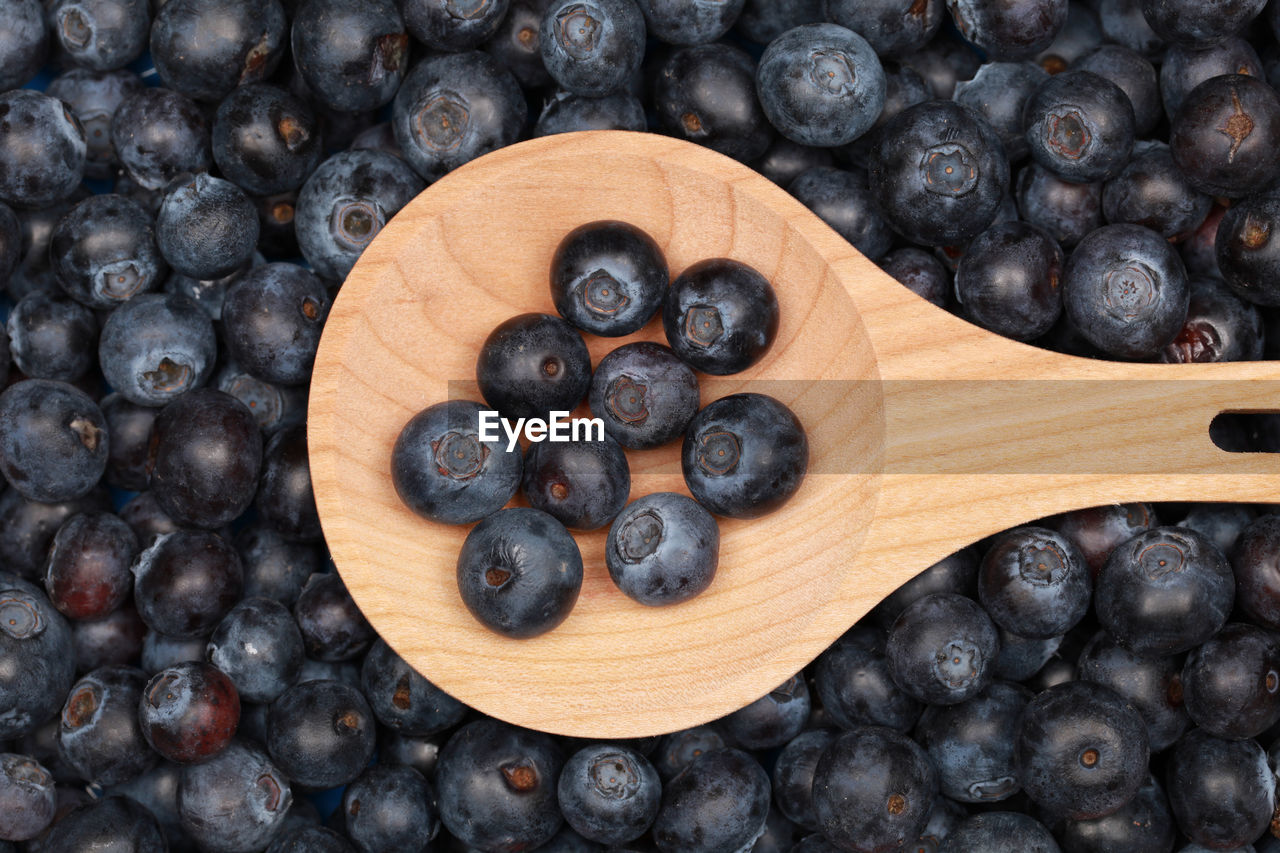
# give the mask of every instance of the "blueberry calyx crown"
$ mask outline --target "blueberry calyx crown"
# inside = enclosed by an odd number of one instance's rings
[[[564,50],[575,60],[585,60],[596,50],[600,36],[602,14],[588,4],[573,4],[561,11],[557,17],[555,31],[556,39]]]

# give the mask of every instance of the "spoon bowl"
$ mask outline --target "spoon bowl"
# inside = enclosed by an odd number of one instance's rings
[[[1062,356],[999,338],[926,303],[880,271],[794,199],[749,168],[693,144],[647,134],[603,131],[548,137],[511,146],[467,164],[426,189],[382,230],[347,277],[327,321],[312,379],[308,432],[312,480],[327,543],[345,583],[366,617],[396,651],[433,683],[474,708],[516,724],[582,738],[631,737],[677,730],[727,714],[781,685],[896,587],[944,556],[987,534],[1059,511],[1118,500],[1280,500],[1280,467],[1270,455],[1224,453],[1208,440],[1208,422],[1221,411],[1264,411],[1258,400],[1280,401],[1280,365],[1115,365]],[[407,419],[431,404],[452,398],[481,399],[473,376],[480,347],[492,328],[517,313],[554,312],[547,275],[559,239],[577,226],[597,219],[625,220],[647,231],[664,250],[673,276],[698,260],[726,256],[752,265],[773,283],[781,307],[778,337],[765,357],[746,372],[726,377],[700,376],[702,404],[739,391],[767,392],[793,409],[809,433],[810,472],[795,497],[776,512],[755,520],[722,519],[719,572],[708,591],[678,606],[651,608],[628,599],[612,583],[604,564],[605,530],[576,534],[586,570],[581,595],[567,621],[541,637],[513,641],[486,630],[463,606],[455,581],[456,557],[469,528],[423,520],[398,501],[390,476],[390,450]],[[631,500],[656,490],[685,492],[677,446],[630,452]],[[586,336],[593,363],[624,342],[665,340],[657,319],[625,339]]]

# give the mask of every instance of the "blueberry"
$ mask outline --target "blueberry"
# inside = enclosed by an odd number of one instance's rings
[[[65,64],[103,71],[122,68],[137,59],[146,48],[150,17],[146,0],[54,0],[47,4],[46,17]]]
[[[401,431],[393,448],[391,462],[393,483],[400,498],[410,509],[428,519],[448,523],[463,524],[480,520],[503,507],[519,489],[523,464],[519,447],[509,449],[501,437],[496,441],[481,441],[479,435],[481,413],[490,411],[476,402],[455,400],[431,406],[414,416]]]
[[[819,166],[830,167],[834,165],[835,159],[831,149],[801,145],[783,137],[775,137],[765,153],[751,165],[757,171],[779,186],[786,187],[803,172],[810,168]]]
[[[702,754],[729,746],[718,728],[712,725],[701,725],[675,732],[662,736],[652,754],[652,762],[665,784],[674,778],[694,760]]]
[[[153,451],[150,484],[159,505],[167,515],[180,524],[213,529],[231,522],[247,509],[256,491],[263,454],[261,433],[251,413],[244,404],[224,392],[200,388],[182,395],[164,408],[153,425]]]
[[[641,836],[655,820],[661,804],[662,787],[658,774],[645,756],[628,747],[599,743],[584,747],[569,757],[559,775],[557,793],[560,810],[569,826],[587,839],[609,845],[623,845]]]
[[[1059,830],[1059,839],[1066,849],[1080,853],[1105,853],[1112,850],[1124,850],[1130,853],[1168,853],[1173,847],[1176,831],[1167,797],[1158,782],[1150,777],[1131,801],[1115,812],[1102,818],[1063,821]]]
[[[1209,79],[1189,92],[1171,124],[1169,143],[1174,161],[1191,185],[1202,192],[1234,198],[1244,196],[1271,182],[1280,172],[1280,163],[1272,155],[1280,135],[1280,95],[1262,80],[1238,74],[1230,74]]]
[[[409,33],[434,50],[455,52],[468,50],[478,47],[496,33],[508,11],[510,3],[506,0],[405,0],[400,5]]]
[[[685,480],[694,498],[713,513],[734,518],[754,518],[774,511],[791,499],[803,482],[809,464],[809,444],[804,428],[794,414],[781,402],[763,394],[744,393],[722,398],[703,408],[690,423],[686,431],[681,454],[681,464]]]
[[[1066,22],[1068,7],[1066,0],[1038,0],[1006,5],[996,5],[970,0],[947,0],[947,7],[959,33],[993,60],[1004,61],[1030,58],[1049,46]]]
[[[1017,738],[1017,759],[1022,786],[1033,801],[1050,813],[1077,819],[1097,818],[1113,812],[1131,800],[1146,779],[1149,753],[1146,725],[1136,709],[1108,687],[1076,680],[1047,689],[1032,699],[1023,713]]]
[[[88,395],[71,385],[50,380],[34,379],[14,384],[0,394],[0,472],[14,489],[28,499],[50,503],[70,501],[87,495],[100,479],[106,467],[108,438],[106,422],[99,407]]]
[[[1273,633],[1246,623],[1229,623],[1217,634],[1189,655],[1183,673],[1184,696],[1187,712],[1202,731],[1215,736],[1234,740],[1261,736],[1280,720],[1280,639]]]
[[[1255,360],[1263,357],[1263,326],[1258,307],[1243,300],[1217,279],[1205,275],[1190,279],[1191,293],[1187,317],[1182,328],[1174,339],[1161,353],[1161,360],[1168,363],[1179,363]]]
[[[268,597],[291,607],[296,601],[307,579],[321,569],[321,559],[316,547],[310,544],[287,541],[271,526],[259,521],[247,525],[236,534],[234,544],[243,566],[245,597]]]
[[[333,680],[303,681],[287,689],[270,706],[266,737],[266,745],[274,762],[292,782],[302,788],[324,789],[350,783],[358,777],[373,756],[375,745],[376,721],[365,699],[355,687]]]
[[[503,853],[532,849],[550,840],[562,825],[556,787],[565,759],[553,738],[547,734],[518,728],[487,717],[467,724],[449,739],[439,757],[435,782],[442,822],[447,830],[466,846]]]
[[[0,753],[0,839],[8,841],[22,841],[31,839],[41,834],[54,818],[56,804],[54,778],[46,768],[29,756],[11,753]]]
[[[1265,76],[1262,63],[1255,48],[1242,38],[1230,37],[1211,47],[1197,48],[1173,45],[1166,52],[1160,67],[1159,86],[1166,116],[1171,120],[1177,115],[1186,95],[1200,84],[1214,77],[1230,74],[1243,74],[1261,78]]]
[[[1102,212],[1101,208],[1104,184],[1100,182],[1080,184],[1064,181],[1036,163],[1030,163],[1019,172],[1014,194],[1022,221],[1041,227],[1065,248],[1073,247],[1102,224]]]
[[[85,375],[96,363],[97,320],[88,308],[60,295],[32,292],[23,297],[11,310],[7,322],[7,331],[13,363],[30,378],[49,379],[72,382]]]
[[[85,174],[87,178],[104,179],[112,176],[119,163],[111,139],[111,119],[120,103],[144,87],[139,75],[129,70],[97,71],[81,68],[73,68],[62,73],[49,82],[46,93],[67,103],[81,124],[86,136],[86,158]]]
[[[545,10],[550,5],[550,0],[509,0],[507,12],[500,22],[496,31],[481,47],[511,72],[522,86],[533,89],[544,87],[552,81],[543,63],[540,48],[540,31]]]
[[[638,227],[620,221],[604,220],[586,223],[574,229],[559,242],[551,262],[550,279],[551,296],[559,314],[580,330],[604,336],[617,337],[637,331],[651,319],[661,306],[670,281],[668,267],[662,251],[652,237]]]
[[[182,769],[178,795],[178,807],[182,828],[209,850],[219,853],[262,849],[281,827],[293,800],[289,779],[272,762],[262,748],[248,741],[237,740],[206,762],[186,766]]]
[[[1024,681],[1032,678],[1041,672],[1059,650],[1064,640],[1064,635],[1042,639],[1020,637],[1000,628],[999,633],[1000,648],[994,670],[997,678],[1013,681]]]
[[[223,618],[210,636],[206,650],[208,661],[229,678],[241,701],[248,703],[267,703],[273,701],[298,679],[304,656],[304,646],[301,633],[288,608],[282,603],[273,599],[246,597],[236,604]]]
[[[319,163],[323,153],[322,142],[315,113],[306,102],[275,86],[252,84],[239,86],[220,101],[212,126],[212,156],[223,176],[248,192],[257,195],[270,195],[298,189]]]
[[[1236,543],[1245,529],[1257,518],[1257,514],[1251,506],[1244,504],[1218,503],[1201,503],[1192,506],[1182,521],[1178,522],[1177,526],[1190,528],[1206,536],[1221,548],[1224,553],[1230,555],[1234,553]]]
[[[1161,143],[1144,143],[1136,148],[1133,158],[1117,176],[1105,183],[1102,198],[1103,210],[1108,222],[1139,224],[1151,229],[1170,239],[1186,238],[1203,222],[1212,204],[1210,197],[1192,188],[1175,165],[1168,146]]]
[[[924,46],[935,35],[943,21],[944,7],[942,0],[905,3],[901,0],[822,0],[818,5],[826,20],[861,34],[881,57],[907,54]],[[784,5],[775,1],[769,5]],[[797,7],[804,4],[792,3]],[[773,39],[759,39],[766,42]]]
[[[210,384],[216,389],[230,394],[248,407],[265,436],[271,436],[284,429],[304,422],[307,400],[307,386],[283,386],[263,381],[250,375],[228,358],[222,362],[221,369],[216,372]]]
[[[292,610],[303,637],[307,657],[323,662],[350,661],[364,654],[377,636],[362,614],[336,571],[311,576],[299,594]],[[355,682],[359,680],[358,669],[353,668]],[[300,680],[306,680],[305,664]]]
[[[365,657],[361,671],[361,688],[379,722],[404,737],[421,738],[447,731],[462,721],[468,710],[466,706],[427,680],[391,649],[384,639],[378,638]]]
[[[1138,711],[1146,724],[1150,747],[1153,752],[1162,751],[1179,738],[1191,724],[1185,709],[1181,659],[1175,656],[1140,657],[1127,650],[1101,630],[1085,646],[1077,659],[1077,678],[1102,685],[1117,692]]]
[[[140,654],[147,628],[134,607],[128,604],[99,619],[75,622],[72,628],[73,647],[78,671],[89,671],[100,667],[116,665],[129,665],[136,662]]]
[[[457,580],[460,594],[469,611],[487,628],[509,637],[525,638],[539,635],[553,629],[567,617],[578,597],[583,577],[582,559],[577,544],[561,524],[545,512],[528,508],[512,508],[499,511],[481,521],[466,537],[457,561]]]
[[[881,258],[878,264],[882,270],[921,297],[938,306],[945,307],[953,287],[950,273],[934,256],[923,250],[913,247],[905,247],[891,252]]]
[[[243,586],[243,574],[238,555],[229,543],[216,533],[183,529],[160,537],[140,554],[134,564],[134,599],[140,614],[149,627],[169,636],[190,638],[207,636],[240,598]]]
[[[916,739],[928,754],[938,772],[941,793],[955,800],[966,803],[986,803],[1006,800],[1018,792],[1021,786],[1015,759],[1015,747],[1021,715],[1031,696],[1024,688],[1004,682],[995,682],[964,703],[947,706],[933,705],[926,709],[916,730]]]
[[[515,316],[497,326],[484,341],[477,359],[476,374],[480,392],[489,406],[508,419],[547,417],[554,411],[572,411],[584,397],[591,379],[590,356],[578,331],[559,317],[534,312]]]
[[[126,797],[113,795],[78,805],[65,813],[41,840],[40,850],[126,850],[141,853],[161,853],[168,848],[163,830],[154,814],[144,806]]]
[[[1211,45],[1244,29],[1266,6],[1265,0],[1237,0],[1223,4],[1213,9],[1208,9],[1193,0],[1142,0],[1142,12],[1151,27],[1161,38],[1174,43],[1195,46]]]
[[[1053,836],[1045,826],[1030,816],[1020,813],[996,811],[972,815],[964,820],[942,840],[938,853],[962,853],[979,850],[989,853],[1059,853],[1060,849]]]
[[[745,0],[717,0],[717,2],[689,4],[680,0],[638,0],[638,5],[644,16],[649,34],[664,42],[679,45],[702,45],[714,42],[726,34],[736,21],[744,6]]]
[[[70,196],[83,179],[86,163],[86,141],[84,129],[66,104],[45,94],[27,89],[15,89],[0,93],[0,161],[6,166],[0,173],[0,202],[26,207],[45,207]]]
[[[119,194],[93,195],[75,205],[58,223],[51,234],[49,250],[50,263],[63,289],[73,298],[91,308],[110,309],[141,293],[159,289],[167,266],[156,243],[153,218],[135,202]]]
[[[951,593],[935,593],[917,600],[900,614],[889,632],[886,649],[889,668],[895,682],[906,692],[921,701],[933,704],[956,704],[977,695],[991,680],[998,648],[998,636],[994,624],[978,604],[964,596]]]
[[[1280,547],[1280,516],[1267,514],[1250,523],[1241,533],[1232,557],[1237,588],[1237,604],[1243,612],[1260,625],[1272,630],[1280,630]]]
[[[575,94],[587,96],[602,96],[625,88],[640,66],[644,53],[646,31],[644,17],[635,0],[552,0],[545,10],[539,32],[540,53],[546,69],[559,86]]]
[[[1269,195],[1255,195],[1234,204],[1224,213],[1217,229],[1215,248],[1217,268],[1228,287],[1239,297],[1255,304],[1271,307],[1280,306],[1280,287],[1276,283],[1280,268],[1280,239],[1272,240],[1273,233],[1280,232],[1280,199]]]
[[[822,0],[746,0],[733,30],[750,41],[766,45],[786,31],[801,24],[821,22],[825,17]]]
[[[206,171],[211,163],[209,121],[195,102],[185,95],[167,88],[146,88],[122,101],[112,118],[111,131],[112,144],[128,176],[141,187],[148,190],[159,190],[181,174]]]
[[[1101,227],[1083,239],[1066,263],[1062,284],[1065,313],[1091,344],[1114,356],[1132,359],[1149,358],[1173,340],[1185,319],[1190,297],[1184,266],[1168,242],[1155,232],[1138,225],[1119,224]]]
[[[380,760],[389,764],[402,764],[412,767],[429,779],[433,779],[440,749],[445,738],[439,735],[429,736],[418,736],[404,735],[392,730],[383,729],[378,734],[378,752]]]
[[[149,769],[159,758],[149,747],[142,733],[138,716],[138,706],[147,680],[143,671],[127,666],[109,666],[92,671],[70,688],[62,711],[58,739],[60,753],[85,781],[102,785],[113,785],[137,776]]]
[[[38,0],[19,0],[6,6],[6,26],[0,32],[0,91],[8,91],[23,85],[37,75],[44,63],[48,53],[49,39],[44,14],[43,4]]]
[[[812,800],[814,771],[820,758],[835,737],[835,731],[823,728],[811,728],[791,739],[778,754],[772,770],[771,778],[773,794],[779,809],[787,818],[805,830],[816,832],[819,827]]]
[[[629,92],[618,92],[599,97],[581,96],[558,90],[555,95],[547,100],[535,123],[532,136],[539,137],[563,133],[592,130],[623,130],[642,132],[648,128],[644,105]]]
[[[259,517],[271,525],[288,539],[299,541],[321,541],[322,533],[311,482],[305,425],[295,425],[280,430],[271,437],[263,452],[263,465],[255,505]]]
[[[913,69],[925,80],[936,99],[949,100],[953,97],[958,82],[974,78],[982,62],[972,47],[961,39],[948,33],[942,33],[913,52],[901,57],[902,64]],[[928,15],[929,4],[934,0],[926,0],[924,11]]]
[[[1190,650],[1211,638],[1226,622],[1234,599],[1235,585],[1230,566],[1220,549],[1205,537],[1187,528],[1161,527],[1142,533],[1116,548],[1098,576],[1095,591],[1095,609],[1100,623],[1122,646],[1142,656],[1168,655]]]
[[[111,513],[92,512],[73,515],[59,527],[48,552],[44,581],[51,603],[68,618],[81,620],[103,618],[128,601],[132,585],[131,566],[138,549],[137,537],[123,520]]]
[[[1148,135],[1157,125],[1161,117],[1161,89],[1155,69],[1149,61],[1135,51],[1119,45],[1102,45],[1073,63],[1072,68],[1092,72],[1109,80],[1120,88],[1127,96],[1134,111],[1135,121],[1135,134],[1140,137]]]
[[[71,631],[65,619],[56,611],[42,592],[34,586],[6,573],[0,572],[0,659],[12,662],[12,666],[0,672],[0,739],[16,738],[32,732],[61,707],[74,680],[75,662],[71,644]]]
[[[288,33],[288,23],[284,8],[278,0],[172,0],[159,8],[151,27],[150,50],[157,72],[165,85],[199,100],[219,102],[239,85],[259,83],[272,75],[284,54]]]
[[[999,536],[990,547],[981,564],[978,585],[980,600],[994,621],[1006,630],[1026,638],[1046,639],[1064,634],[1083,618],[1089,608],[1092,585],[1088,566],[1081,554],[1065,536],[1045,528],[1029,526],[1007,531]]]
[[[756,93],[754,60],[743,50],[724,44],[702,44],[674,51],[657,71],[654,100],[662,127],[671,135],[698,143],[745,163],[764,155],[773,136],[773,130],[761,107]],[[721,3],[713,6],[694,6],[695,9],[722,9],[731,4]]]
[[[291,31],[292,52],[297,70],[319,103],[331,109],[347,112],[375,109],[390,102],[401,84],[408,64],[409,37],[399,10],[393,0],[373,0],[353,6],[341,0],[304,0],[295,11]]]
[[[209,759],[227,747],[236,731],[240,716],[240,697],[230,677],[215,666],[199,661],[188,661],[162,670],[154,675],[143,690],[138,708],[139,724],[148,744],[165,758],[180,764],[194,763]]]
[[[1098,24],[1102,35],[1107,41],[1123,45],[1150,59],[1158,58],[1165,44],[1162,38],[1152,30],[1143,13],[1142,4],[1144,0],[1102,0],[1097,9]]]
[[[435,794],[427,780],[416,770],[410,767],[387,764],[378,764],[369,768],[347,786],[342,798],[346,834],[363,850],[395,850],[407,853],[423,853],[431,849],[430,843],[439,832],[440,824]]]
[[[1065,180],[1084,183],[1108,179],[1118,174],[1128,161],[1135,139],[1135,112],[1124,90],[1108,79],[1090,71],[1071,70],[1045,80],[1026,102],[1023,117],[1026,141],[1032,159]]]
[[[231,182],[201,174],[174,182],[166,192],[156,218],[156,241],[164,258],[176,272],[198,279],[213,279],[228,275],[251,261],[258,236],[257,210],[240,188]]]
[[[723,718],[720,722],[733,742],[743,749],[760,750],[778,748],[789,742],[804,730],[809,720],[812,707],[809,689],[802,673],[792,676],[765,695]]]
[[[1198,728],[1187,733],[1173,746],[1167,762],[1167,790],[1172,811],[1178,826],[1192,841],[1214,849],[1225,850],[1248,844],[1262,835],[1270,822],[1275,803],[1276,779],[1263,750],[1254,740],[1222,740]]]
[[[1095,578],[1115,548],[1134,536],[1158,526],[1159,522],[1154,507],[1145,503],[1112,504],[1072,511],[1056,517],[1045,523],[1067,537],[1082,554]]]
[[[715,258],[695,263],[674,280],[664,299],[662,317],[667,340],[675,354],[698,370],[719,376],[741,372],[763,358],[776,337],[779,323],[779,306],[773,287],[765,277],[749,265],[727,258]]]
[[[255,267],[236,280],[227,290],[222,312],[223,338],[232,358],[251,375],[264,381],[284,385],[300,385],[309,380],[322,329],[330,304],[328,293],[319,277],[295,264],[276,262]]]
[[[885,97],[885,79],[882,66],[872,47],[861,35],[836,24],[804,24],[789,30],[770,43],[761,57],[756,72],[756,88],[765,114],[779,133],[797,143],[816,146],[835,146],[850,143],[871,128],[883,109]]]
[[[921,703],[895,683],[885,652],[885,635],[879,630],[854,628],[847,632],[818,657],[812,671],[813,686],[823,708],[834,723],[845,729],[852,729],[862,725],[882,726],[905,732],[915,727],[923,709]]]
[[[954,245],[971,239],[991,224],[1009,186],[1008,163],[996,131],[983,119],[958,104],[932,100],[904,110],[881,129],[869,159],[869,186],[883,216],[895,230],[915,241],[933,245]]]
[[[809,168],[795,177],[787,187],[788,191],[869,259],[876,260],[885,254],[893,243],[893,234],[877,209],[868,187],[867,177],[864,169],[850,170],[822,166]]]
[[[1023,133],[1023,109],[1026,101],[1048,76],[1044,69],[1032,62],[994,62],[983,64],[971,80],[957,83],[954,100],[981,115],[998,134],[1009,160],[1013,162],[1025,159],[1028,149]]]
[[[409,163],[425,180],[432,181],[480,155],[515,142],[523,132],[527,118],[527,106],[518,83],[512,74],[489,55],[478,51],[456,54],[444,54],[429,58],[415,66],[405,79],[395,96],[392,119],[395,138]]]
[[[1004,222],[992,226],[974,239],[961,259],[955,274],[956,297],[966,316],[982,327],[1016,340],[1032,340],[1049,332],[1063,310],[1059,283],[1064,261],[1061,248],[1047,232],[1037,226],[1021,222]]]
[[[627,596],[643,604],[657,606],[688,600],[707,588],[713,579],[718,562],[719,530],[714,518],[697,502],[676,493],[660,492],[643,496],[626,506],[612,523],[606,545],[605,559],[611,578]]]
[[[421,191],[424,183],[402,159],[380,151],[359,150],[338,153],[325,160],[307,180],[298,195],[294,224],[299,247],[316,274],[324,278],[338,280],[344,279],[358,257],[396,212]],[[322,3],[329,0],[308,0],[309,4]]]
[[[738,749],[716,749],[698,756],[677,776],[666,784],[662,793],[662,802],[652,828],[653,841],[661,853],[695,849],[709,853],[729,853],[749,847],[764,829],[769,807],[770,787],[768,775],[754,758]]]
[[[275,835],[274,839],[266,849],[266,853],[357,853],[356,848],[348,841],[347,837],[331,829],[316,825],[296,824],[291,826],[287,825],[281,832]]]
[[[917,743],[902,734],[887,728],[864,726],[840,734],[821,755],[815,767],[813,785],[813,805],[822,833],[841,849],[862,853],[890,849],[901,841],[918,837],[925,828],[938,790],[937,774],[927,754]]]
[[[29,500],[14,489],[0,489],[0,559],[7,568],[3,570],[28,579],[35,579],[44,571],[49,548],[58,529],[65,520],[78,512],[109,511],[111,504],[105,489],[94,488],[84,497],[70,501],[50,503]]]
[[[563,442],[542,441],[534,443],[526,455],[523,469],[522,490],[533,508],[547,512],[567,527],[579,530],[593,530],[609,524],[624,507],[630,488],[630,474],[627,461],[621,446],[606,434],[599,439]]]

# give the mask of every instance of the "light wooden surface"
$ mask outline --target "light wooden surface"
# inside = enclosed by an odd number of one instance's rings
[[[800,669],[887,593],[943,556],[986,535],[1057,511],[1116,501],[1194,500],[1280,502],[1280,459],[1273,455],[1221,453],[1208,439],[1207,424],[1220,410],[1263,410],[1280,403],[1280,363],[1183,366],[1126,365],[1063,357],[999,338],[931,306],[885,275],[782,190],[740,164],[689,143],[644,134],[599,132],[544,138],[502,149],[449,174],[408,205],[371,244],[348,277],[329,315],[314,372],[309,413],[311,473],[328,547],[356,602],[392,647],[437,685],[477,709],[520,725],[583,737],[623,737],[665,732],[711,720],[756,699]],[[480,344],[494,325],[519,312],[554,312],[546,279],[550,258],[561,236],[580,223],[606,218],[624,219],[646,229],[666,251],[673,275],[704,257],[729,256],[753,265],[773,282],[782,307],[778,341],[760,364],[737,377],[703,377],[703,403],[745,388],[772,394],[795,410],[811,436],[812,472],[794,499],[777,513],[750,522],[723,520],[720,571],[708,592],[678,607],[646,608],[627,599],[611,584],[603,562],[604,532],[577,535],[586,566],[582,596],[565,624],[533,640],[507,640],[482,628],[461,605],[455,582],[455,557],[468,529],[423,521],[398,502],[389,476],[389,452],[401,427],[417,410],[455,395],[478,400],[473,368]],[[633,498],[657,490],[684,491],[676,447],[630,453]],[[593,361],[627,340],[663,340],[660,320],[628,339],[588,339]]]

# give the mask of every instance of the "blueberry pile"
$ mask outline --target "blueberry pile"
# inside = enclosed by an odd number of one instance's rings
[[[1250,360],[1280,355],[1280,3],[1236,0],[4,0],[0,45],[0,853],[97,850],[310,853],[367,851],[693,853],[871,851],[1129,853],[1279,850],[1276,788],[1280,757],[1280,516],[1272,506],[1126,505],[1083,510],[1011,529],[949,557],[901,587],[796,676],[725,719],[657,737],[598,743],[515,728],[466,708],[413,670],[366,623],[327,557],[310,487],[303,416],[316,344],[338,286],[386,221],[433,180],[483,153],[528,137],[595,128],[651,129],[709,147],[764,173],[915,293],[998,334],[1073,355],[1164,362]],[[699,337],[715,323],[697,306],[616,290],[569,252],[561,259],[611,324],[598,325],[566,289],[555,308],[576,327],[597,335],[674,310],[694,319],[684,343],[624,345],[594,366],[571,363],[575,329],[555,356],[557,379],[609,420],[616,444],[642,452],[684,431],[630,407],[641,375],[679,412],[698,405],[694,372],[732,369],[741,352],[714,353]],[[439,458],[459,478],[488,465],[484,489],[443,491],[415,509],[453,523],[489,517],[518,488],[555,497],[561,453],[533,460],[457,441]],[[655,520],[681,511],[650,495],[616,512],[616,557],[645,562]],[[1280,450],[1277,419],[1221,417],[1214,438],[1230,449]],[[591,523],[615,510],[589,501],[572,510]],[[513,336],[547,322],[516,317]]]
[[[797,492],[808,468],[808,440],[797,416],[769,395],[747,392],[724,397],[702,408],[696,370],[717,375],[733,375],[760,361],[778,334],[779,304],[771,283],[752,267],[725,257],[696,262],[670,282],[667,260],[651,236],[627,222],[604,220],[578,226],[561,240],[551,262],[549,290],[560,317],[532,312],[508,319],[491,332],[478,351],[476,380],[486,404],[457,399],[433,405],[411,418],[397,438],[390,458],[391,477],[402,502],[426,519],[450,523],[480,522],[468,533],[456,565],[461,601],[484,626],[512,638],[527,638],[551,631],[568,617],[584,580],[582,554],[569,530],[594,530],[610,525],[603,556],[613,583],[631,599],[653,607],[686,601],[710,587],[718,566],[720,532],[714,515],[752,519],[777,509]],[[651,449],[680,439],[683,476],[693,498],[671,491],[645,495],[627,504],[632,481],[625,450]],[[604,356],[593,372],[582,331],[616,339],[638,331],[659,314],[669,346],[642,341],[625,343]],[[556,429],[556,418],[566,420],[586,397],[593,417]],[[520,491],[530,506],[502,508]]]

